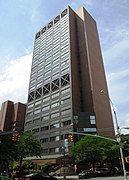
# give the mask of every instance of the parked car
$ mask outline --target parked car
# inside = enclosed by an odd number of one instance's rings
[[[110,175],[116,176],[120,174],[120,172],[118,168],[119,167],[111,167],[110,170]]]
[[[58,180],[58,179],[45,173],[41,172],[37,173],[34,173],[20,177],[19,180]]]
[[[97,168],[96,170],[97,176],[108,176],[110,173],[110,169],[108,168]]]
[[[97,173],[93,171],[89,170],[86,170],[82,171],[82,172],[78,174],[79,179],[89,178],[92,177],[96,177],[97,175]]]

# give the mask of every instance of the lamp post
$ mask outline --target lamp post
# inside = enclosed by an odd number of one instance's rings
[[[123,152],[121,138],[121,130],[118,124],[116,113],[113,102],[112,101],[108,95],[106,94],[105,94],[104,90],[99,91],[104,94],[108,99],[110,103],[112,106],[113,111],[116,125],[116,139],[119,144],[120,154],[122,165],[124,176],[124,180],[127,180],[127,176],[125,166]],[[124,128],[127,129],[129,128]]]

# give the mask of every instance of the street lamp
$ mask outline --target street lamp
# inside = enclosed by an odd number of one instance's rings
[[[123,152],[122,148],[121,135],[121,129],[119,127],[117,119],[116,113],[113,102],[112,101],[108,95],[106,94],[105,94],[104,90],[99,91],[104,94],[108,99],[110,103],[112,106],[113,111],[115,119],[116,127],[116,131],[117,135],[116,133],[116,139],[119,144],[120,153],[122,165],[124,175],[124,179],[127,180],[127,176],[125,166]],[[128,126],[127,128],[123,128],[125,129],[129,129]]]

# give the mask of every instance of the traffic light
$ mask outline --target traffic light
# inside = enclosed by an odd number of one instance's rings
[[[68,142],[73,142],[73,135],[68,135]]]
[[[20,139],[20,134],[17,134],[17,141],[21,140]]]
[[[129,163],[129,156],[125,157],[125,162],[128,163]]]
[[[13,134],[12,139],[12,141],[16,142],[17,140],[17,134]]]
[[[14,141],[15,142],[20,140],[20,134],[14,133],[12,137],[12,141]]]

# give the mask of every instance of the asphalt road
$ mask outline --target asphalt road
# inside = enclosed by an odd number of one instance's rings
[[[81,180],[125,180],[124,177],[125,176],[117,176],[113,177],[98,177],[94,178],[82,179]],[[79,180],[81,179],[78,179],[78,176],[66,176],[66,180]],[[62,177],[56,177],[60,180],[64,180],[64,178]],[[129,180],[129,175],[127,179]]]
[[[88,180],[125,180],[123,176],[118,176],[114,177],[101,177],[91,178]],[[129,176],[128,179],[129,180]]]

